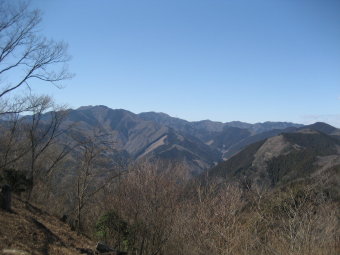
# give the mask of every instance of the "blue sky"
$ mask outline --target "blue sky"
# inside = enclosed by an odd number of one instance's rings
[[[42,33],[51,38],[68,42],[72,60],[69,64],[70,70],[76,74],[75,78],[65,83],[65,88],[61,90],[40,85],[35,87],[36,92],[53,95],[57,102],[74,107],[102,104],[114,108],[123,108],[134,112],[155,111],[190,120],[208,119],[222,121],[242,120],[247,122],[278,121],[292,121],[302,123],[325,121],[340,128],[340,0],[149,0],[31,0],[31,6],[43,10]]]

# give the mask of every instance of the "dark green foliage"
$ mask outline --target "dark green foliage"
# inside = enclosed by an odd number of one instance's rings
[[[301,146],[301,150],[293,151],[286,155],[281,155],[270,160],[267,166],[267,171],[271,181],[272,186],[279,184],[284,184],[297,179],[307,177],[317,169],[316,161],[318,156],[326,156],[328,155],[337,154],[336,145],[340,143],[332,137],[322,133],[311,134],[295,133],[285,133],[283,135],[288,142]]]
[[[283,185],[297,180],[311,177],[311,174],[321,167],[317,162],[320,157],[334,155],[338,155],[337,146],[340,146],[340,142],[336,137],[315,131],[306,130],[306,132],[282,133],[284,140],[290,144],[290,151],[287,153],[282,153],[278,156],[266,161],[266,165],[261,168],[257,168],[253,166],[254,157],[258,150],[266,140],[253,144],[226,161],[219,164],[209,171],[209,176],[226,178],[228,181],[237,180],[242,184],[246,181],[246,186],[249,186],[255,179],[258,184],[260,180],[274,187],[277,185]],[[271,153],[269,149],[266,153]]]
[[[11,186],[12,191],[19,194],[28,190],[32,187],[32,180],[26,176],[26,175],[25,171],[18,170],[12,169],[5,169],[1,172],[0,177],[0,184],[6,184],[10,186]]]
[[[337,144],[340,145],[340,142],[332,137],[323,133],[310,134],[296,133],[284,133],[283,135],[287,141],[292,143],[293,144],[297,144],[303,147],[312,149],[320,156],[335,154],[337,153],[335,145]]]
[[[104,240],[106,242],[108,242],[108,240],[116,240],[114,241],[116,242],[111,244],[115,246],[115,248],[124,249],[128,249],[129,247],[129,228],[128,223],[123,220],[115,211],[111,210],[99,218],[99,219],[96,225],[96,235],[100,238]]]
[[[305,149],[300,151],[294,151],[286,155],[281,155],[269,161],[267,167],[267,171],[270,178],[272,186],[281,183],[286,183],[295,179],[302,177],[306,177],[310,175],[316,168],[314,164],[317,154],[314,149]]]

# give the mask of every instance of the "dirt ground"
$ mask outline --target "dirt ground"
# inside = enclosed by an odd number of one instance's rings
[[[71,230],[69,226],[61,221],[57,218],[29,204],[28,205],[16,197],[12,197],[12,212],[11,213],[0,210],[0,254],[12,254],[23,255],[30,254],[34,255],[61,254],[67,255],[72,254],[81,254],[77,249],[84,248],[89,248],[93,249],[95,247],[95,243]]]

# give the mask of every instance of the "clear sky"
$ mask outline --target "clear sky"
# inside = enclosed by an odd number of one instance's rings
[[[53,95],[58,103],[65,103],[74,108],[84,105],[106,105],[112,108],[122,108],[137,113],[145,111],[165,112],[173,116],[191,120],[208,119],[222,121],[242,120],[247,122],[278,121],[290,121],[304,123],[324,121],[340,127],[340,0],[31,0],[31,6],[43,10],[42,33],[56,40],[63,40],[69,44],[69,52],[73,57],[69,67],[77,76],[65,84],[65,88],[61,90],[37,86],[35,91]]]

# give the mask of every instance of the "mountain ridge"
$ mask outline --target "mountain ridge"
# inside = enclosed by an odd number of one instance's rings
[[[317,125],[311,125],[293,132],[285,133],[284,132],[249,145],[226,161],[220,163],[208,171],[208,175],[212,178],[221,178],[225,180],[242,182],[246,179],[255,185],[271,187],[282,185],[295,181],[299,179],[318,178],[325,178],[325,176],[334,176],[329,179],[338,178],[337,169],[340,169],[340,141],[337,136],[331,135],[334,130],[325,124],[318,123]],[[320,127],[325,129],[331,134],[327,134],[317,130],[316,128],[320,129]]]
[[[87,131],[95,129],[99,129],[112,135],[118,149],[125,151],[130,155],[131,159],[136,160],[145,157],[157,157],[172,160],[183,160],[189,165],[193,172],[199,173],[236,154],[248,145],[277,135],[283,132],[291,132],[308,127],[322,130],[326,130],[333,133],[339,130],[327,124],[316,123],[311,126],[287,122],[266,122],[253,124],[237,121],[223,123],[209,120],[195,121],[192,122],[178,118],[172,117],[166,113],[152,112],[143,112],[138,114],[122,109],[112,109],[106,106],[100,105],[95,106],[83,106],[73,110],[69,110],[69,115],[65,121],[69,123],[77,123],[77,127],[78,131]]]
[[[251,124],[237,121],[229,122],[225,123],[206,120],[191,122],[177,118],[172,117],[164,113],[149,112],[137,114],[123,109],[112,109],[103,105],[95,106],[83,106],[76,109],[69,109],[61,128],[67,129],[71,125],[73,130],[67,133],[63,137],[64,140],[71,140],[73,135],[84,137],[94,132],[109,135],[115,145],[115,149],[127,160],[132,161],[139,160],[145,157],[181,161],[188,165],[194,175],[198,174],[212,167],[222,161],[230,158],[245,148],[249,145],[271,137],[276,136],[284,132],[306,132],[306,129],[312,129],[324,131],[330,135],[340,134],[339,130],[325,123],[316,123],[306,126],[300,124],[285,122],[267,122]]]

